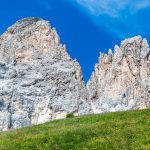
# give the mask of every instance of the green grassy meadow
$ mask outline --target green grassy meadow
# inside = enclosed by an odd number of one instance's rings
[[[150,150],[150,110],[138,110],[136,111],[130,111],[124,112],[110,113],[95,115],[90,115],[79,117],[70,118],[63,120],[59,120],[53,121],[40,125],[28,127],[12,131],[6,132],[0,132],[0,150]]]

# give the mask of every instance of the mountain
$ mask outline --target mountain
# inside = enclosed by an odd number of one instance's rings
[[[101,53],[99,58],[99,62],[95,66],[95,70],[92,74],[87,86],[92,104],[93,109],[95,113],[98,113],[112,111],[119,111],[133,109],[142,109],[150,107],[150,49],[146,39],[143,39],[139,36],[135,36],[137,37],[127,39],[121,42],[121,46],[120,47],[116,45],[114,49],[114,55],[110,49],[108,55]]]
[[[88,114],[126,110],[131,109],[141,109],[150,107],[150,50],[146,40],[138,36],[133,38],[127,39],[121,43],[121,46],[115,46],[114,54],[110,49],[108,55],[100,53],[99,61],[94,70],[89,81],[85,86],[82,76],[82,71],[80,65],[76,60],[72,60],[66,50],[65,45],[61,44],[55,28],[51,28],[49,22],[39,18],[25,18],[17,22],[7,30],[4,34],[0,36],[0,130],[19,128],[36,124],[40,124],[51,120],[65,118],[67,114],[71,113],[77,116]]]
[[[72,113],[72,112],[76,115],[81,115],[89,113],[92,113],[91,106],[90,102],[88,98],[88,93],[86,88],[83,82],[81,68],[77,61],[71,59],[66,50],[65,46],[62,46],[59,41],[59,37],[57,34],[55,29],[50,27],[49,22],[38,18],[26,18],[17,22],[6,31],[0,38],[0,130],[4,130],[8,128],[19,128],[33,124],[37,124],[49,121],[49,120],[58,119],[66,117],[66,113]]]

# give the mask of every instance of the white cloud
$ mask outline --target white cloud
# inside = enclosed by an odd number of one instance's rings
[[[68,1],[68,2],[76,4],[80,9],[85,11],[86,15],[87,13],[88,15],[95,25],[99,28],[101,28],[106,31],[114,34],[120,38],[124,38],[134,34],[140,34],[144,32],[146,30],[145,29],[139,22],[139,11],[150,7],[150,0],[65,0]]]
[[[108,15],[112,17],[117,17],[121,14],[119,13],[125,10],[128,10],[128,13],[134,13],[144,8],[150,7],[150,0],[73,0],[75,1],[80,5],[82,6],[91,13],[95,15],[100,15],[104,14]]]
[[[101,28],[106,31],[115,34],[119,37],[123,38],[131,34],[131,33],[140,34],[138,33],[143,33],[145,30],[144,26],[140,24],[140,17],[138,12],[143,9],[150,7],[150,0],[61,0],[61,1],[67,2],[74,5],[79,9],[83,11],[84,11],[95,25],[99,28]],[[51,4],[52,0],[36,0],[39,5],[49,11],[53,10]],[[58,0],[59,3],[60,0]]]

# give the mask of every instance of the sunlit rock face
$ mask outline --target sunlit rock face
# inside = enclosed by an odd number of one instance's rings
[[[146,39],[143,39],[139,36],[133,38],[127,39],[121,42],[121,46],[115,46],[113,54],[110,49],[108,54],[101,53],[98,62],[95,66],[95,70],[92,74],[87,86],[92,104],[93,111],[96,113],[107,112],[119,111],[133,109],[142,109],[150,107],[150,49]]]
[[[7,30],[4,34],[0,36],[0,130],[5,130],[11,128],[18,128],[35,124],[43,123],[50,120],[57,119],[65,118],[67,113],[73,113],[76,115],[80,115],[92,113],[91,104],[89,100],[89,96],[86,88],[83,82],[82,77],[82,72],[80,66],[77,61],[71,59],[67,52],[65,46],[60,45],[59,37],[57,34],[55,29],[50,27],[49,22],[46,21],[39,18],[26,18],[17,22]]]
[[[50,27],[50,23],[39,18],[26,18],[17,22],[7,30],[4,34],[0,36],[0,130],[6,130],[24,127],[30,125],[43,123],[51,120],[65,118],[68,113],[73,113],[77,116],[86,114],[119,111],[134,109],[142,109],[150,107],[150,49],[146,39],[143,39],[139,36],[133,38],[127,39],[121,43],[121,47],[115,45],[114,52],[110,49],[108,54],[101,53],[98,62],[95,66],[95,70],[92,74],[90,80],[85,87],[82,76],[82,72],[79,64],[76,60],[72,60],[68,54],[65,45],[60,44],[60,40],[55,29]]]

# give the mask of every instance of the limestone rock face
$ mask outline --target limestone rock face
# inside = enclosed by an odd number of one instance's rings
[[[0,38],[0,130],[4,130],[8,128],[18,128],[26,126],[33,124],[37,124],[45,122],[51,120],[56,119],[65,118],[67,113],[72,113],[72,112],[76,115],[81,115],[85,114],[92,113],[91,104],[89,100],[88,92],[83,82],[82,77],[82,72],[80,66],[77,61],[71,59],[67,52],[65,46],[60,45],[59,37],[57,34],[55,29],[50,27],[49,22],[38,18],[26,18],[17,22],[6,31]]]
[[[150,49],[146,39],[142,39],[139,35],[138,37],[131,38],[121,42],[121,46],[120,47],[116,45],[114,49],[114,55],[110,49],[108,55],[101,53],[98,62],[95,66],[95,70],[92,74],[87,86],[92,104],[93,111],[96,113],[127,110],[130,109],[142,109],[150,107]]]
[[[116,45],[114,49],[114,54],[110,48],[108,54],[101,53],[98,62],[95,66],[95,70],[92,74],[90,80],[85,87],[82,76],[82,72],[79,64],[76,60],[72,60],[68,54],[65,45],[60,44],[60,40],[55,28],[51,28],[49,22],[46,21],[39,18],[26,18],[17,22],[7,30],[4,34],[0,36],[0,130],[6,130],[10,128],[19,128],[35,124],[43,123],[51,120],[65,118],[67,113],[73,113],[77,116],[86,114],[119,111],[133,109],[142,109],[150,107],[150,49],[146,39],[143,39],[139,36],[122,41],[120,47]]]

